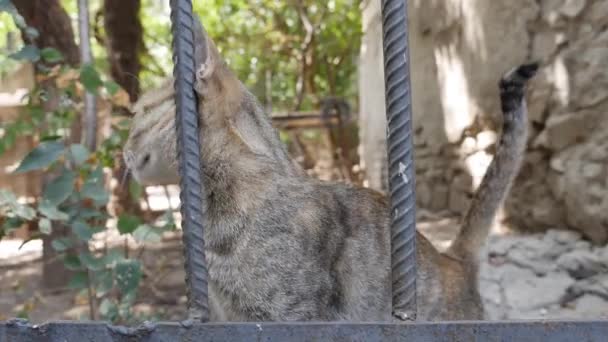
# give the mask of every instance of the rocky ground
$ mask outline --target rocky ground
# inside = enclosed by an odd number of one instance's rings
[[[480,281],[480,287],[489,319],[517,319],[550,318],[583,319],[608,318],[608,247],[594,247],[576,232],[557,230],[531,235],[517,235],[504,230],[491,236],[483,254]],[[35,243],[17,252],[18,244],[1,241],[0,248],[0,320],[26,312],[32,322],[60,319],[86,319],[88,311],[85,296],[69,291],[46,293],[40,289],[40,252]],[[140,316],[148,319],[179,320],[185,316],[184,276],[179,238],[176,237],[156,246],[147,247],[142,256],[146,269],[146,275],[135,310]],[[446,247],[453,235],[454,219],[437,217],[426,217],[419,219],[419,229],[440,248]]]
[[[480,286],[489,318],[494,319],[567,318],[608,318],[608,247],[593,247],[586,241],[581,240],[579,234],[571,231],[551,230],[543,234],[520,236],[492,236],[488,243],[486,256],[483,260],[480,278]]]
[[[544,233],[532,234],[516,234],[501,226],[500,233],[496,232],[488,239],[485,251],[481,253],[480,289],[484,302],[488,319],[494,320],[513,319],[579,319],[608,318],[608,246],[600,247],[593,246],[576,232],[563,230],[550,230]],[[419,227],[439,248],[446,247],[453,236],[453,230],[446,229],[457,224],[455,220],[443,218],[419,222]]]

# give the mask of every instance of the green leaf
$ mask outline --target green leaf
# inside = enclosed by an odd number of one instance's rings
[[[104,298],[101,303],[99,309],[100,315],[101,313],[103,320],[114,321],[118,316],[118,307],[114,302],[107,298]]]
[[[106,204],[109,200],[109,195],[103,186],[103,185],[89,183],[85,183],[81,189],[81,197],[88,198],[93,200],[96,206],[102,206]]]
[[[81,68],[80,79],[81,83],[83,84],[87,91],[92,93],[96,93],[98,88],[103,84],[99,75],[96,69],[90,64],[86,64]]]
[[[88,287],[88,275],[86,271],[82,271],[75,273],[70,280],[68,284],[68,287],[74,289],[84,289]]]
[[[38,224],[39,230],[42,234],[49,235],[52,233],[52,225],[50,220],[46,218],[41,218]]]
[[[0,0],[0,13],[5,12],[11,12],[15,9],[10,1],[11,0]]]
[[[18,202],[17,198],[15,194],[9,191],[4,189],[0,189],[0,206],[5,205],[11,205]]]
[[[97,271],[101,270],[105,268],[105,265],[104,258],[98,258],[88,252],[84,252],[86,253],[80,253],[79,255],[79,259],[82,265],[86,267],[90,270],[93,271]]]
[[[37,39],[39,36],[39,31],[32,27],[27,26],[24,30],[27,37],[33,40],[33,39]],[[20,17],[22,18],[21,15]],[[23,21],[25,24],[24,20]]]
[[[78,256],[68,254],[64,256],[64,264],[67,269],[70,270],[74,271],[82,269],[82,265]]]
[[[28,154],[22,161],[18,168],[13,172],[20,173],[46,168],[57,160],[64,152],[64,147],[63,143],[55,141],[46,141],[41,143]]]
[[[155,221],[155,225],[156,225],[163,231],[171,231],[176,230],[176,226],[172,210],[166,210],[164,214]]]
[[[116,282],[118,287],[123,295],[130,293],[134,291],[138,288],[141,277],[141,267],[140,262],[136,260],[131,259],[118,262],[115,269],[116,277]]]
[[[89,241],[93,236],[95,232],[94,231],[86,222],[78,220],[78,221],[73,222],[69,227],[73,230],[72,231],[80,240],[85,241]]]
[[[105,270],[100,272],[96,273],[96,280],[95,278],[97,284],[96,291],[97,296],[99,297],[103,296],[112,290],[114,283],[113,270]]]
[[[25,31],[29,38],[34,39],[38,37],[38,32],[34,28],[28,27],[23,16],[21,16],[13,5],[10,0],[3,0],[0,4],[0,12],[6,11],[11,15],[14,22],[17,27]],[[32,36],[30,31],[34,31],[36,36]]]
[[[41,56],[43,60],[49,63],[55,63],[59,62],[63,60],[63,55],[57,49],[51,48],[43,48],[40,52],[40,56]]]
[[[27,221],[34,219],[36,215],[36,211],[32,208],[30,206],[17,203],[16,203],[14,207],[11,209],[13,210],[15,215]]]
[[[108,81],[104,83],[104,85],[106,89],[111,96],[115,95],[120,89],[120,87],[116,82],[110,81]]]
[[[69,148],[70,153],[72,159],[76,165],[76,166],[80,166],[81,165],[86,161],[87,161],[90,155],[90,153],[88,149],[83,145],[79,144],[72,144]]]
[[[7,217],[4,221],[0,230],[6,233],[8,233],[19,228],[24,224],[24,220],[22,218],[16,217]]]
[[[34,209],[27,205],[19,203],[17,197],[11,192],[0,188],[0,206],[7,206],[10,213],[26,221],[31,220],[37,215]]]
[[[66,210],[73,219],[87,220],[93,218],[102,219],[106,219],[110,216],[96,209],[79,207],[80,206],[72,207],[66,208]]]
[[[121,261],[125,260],[124,256],[122,251],[118,249],[112,249],[104,256],[104,260],[106,267],[114,267],[115,264]]]
[[[47,185],[43,193],[43,200],[47,202],[51,205],[56,206],[62,203],[70,197],[74,190],[74,183],[76,178],[76,174],[71,171],[64,170],[64,172]]]
[[[133,233],[133,237],[137,242],[142,243],[148,242],[149,243],[156,243],[161,241],[161,233],[156,229],[145,224],[138,227]]]
[[[20,60],[32,62],[37,62],[40,58],[40,50],[36,47],[33,45],[25,45],[18,51],[9,55],[9,57],[16,60]]]
[[[132,119],[130,118],[124,118],[117,123],[115,128],[119,130],[125,131],[129,132],[128,131],[132,124]]]
[[[88,198],[93,200],[97,206],[102,206],[106,204],[109,200],[109,195],[104,186],[104,181],[103,168],[100,166],[90,173],[85,182],[81,190],[81,197]]]
[[[51,203],[43,200],[38,206],[38,210],[42,215],[51,220],[66,221],[69,219],[69,215],[57,209],[57,207]]]
[[[122,318],[127,319],[132,318],[133,316],[133,304],[135,303],[136,297],[136,291],[132,291],[125,294],[124,293],[121,299],[120,297],[119,306],[119,314]]]
[[[128,234],[133,232],[141,225],[141,221],[138,217],[127,214],[121,214],[118,219],[117,226],[118,229],[121,235]]]
[[[129,187],[129,191],[132,199],[137,200],[141,198],[143,191],[143,187],[138,183],[133,181],[129,181],[128,183]]]
[[[69,238],[59,238],[52,241],[51,244],[55,251],[60,252],[62,252],[66,250],[71,247],[72,247],[73,243]]]
[[[102,185],[104,184],[104,176],[103,167],[99,166],[93,170],[89,175],[87,179],[87,183],[88,182],[94,183]]]

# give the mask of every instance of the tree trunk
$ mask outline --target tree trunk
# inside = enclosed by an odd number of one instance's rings
[[[39,36],[33,40],[22,34],[24,41],[42,48],[49,47],[55,48],[62,53],[67,63],[72,66],[77,66],[80,61],[79,51],[75,41],[70,17],[57,0],[31,0],[29,1],[13,1],[14,6],[24,18],[27,25],[34,28],[39,32]],[[63,261],[52,247],[51,242],[55,239],[69,235],[69,228],[55,223],[52,234],[43,237],[43,283],[46,289],[54,289],[66,286],[72,273],[64,267]],[[59,96],[53,82],[46,82],[40,85],[47,91],[48,99],[43,105],[46,111],[51,111],[56,107]],[[71,130],[72,134],[71,139],[75,141],[80,141],[80,121],[76,120]],[[55,175],[48,173],[43,176],[43,184],[47,184]]]
[[[29,40],[24,34],[23,37],[26,42],[34,44],[39,47],[51,47],[57,49],[64,55],[66,62],[72,66],[76,66],[80,63],[79,51],[74,39],[74,34],[70,17],[60,4],[58,0],[19,0],[13,2],[16,9],[24,18],[28,26],[35,28],[39,33],[38,38],[33,41]]]
[[[107,36],[106,42],[109,53],[108,54],[111,67],[111,74],[113,78],[129,95],[132,102],[137,100],[140,91],[138,78],[141,67],[139,56],[143,46],[142,27],[139,17],[140,5],[140,0],[134,0],[126,1],[122,0],[104,0],[104,25]]]
[[[131,102],[135,102],[138,98],[140,90],[139,75],[141,69],[140,56],[143,46],[143,29],[139,18],[140,0],[125,1],[121,0],[104,0],[104,26],[107,36],[105,40],[109,53],[108,53],[112,77],[129,95]],[[130,175],[126,175],[125,182],[113,190],[117,199],[117,212],[127,212],[137,215],[141,215],[142,211],[137,200],[132,197],[129,191],[129,183],[132,181]],[[126,172],[125,166],[122,162],[119,167],[114,170],[113,177],[119,180],[123,179]]]

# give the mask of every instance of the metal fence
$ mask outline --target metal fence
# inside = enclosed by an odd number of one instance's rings
[[[394,341],[421,342],[435,341],[488,342],[546,342],[598,342],[607,340],[608,326],[605,321],[553,322],[463,322],[379,324],[353,323],[264,323],[194,324],[190,322],[176,323],[144,324],[138,327],[128,328],[101,323],[75,322],[55,322],[37,326],[28,325],[18,321],[0,325],[0,342],[26,341],[31,342],[76,342],[103,341],[124,342],[139,341],[162,342],[199,341],[275,341],[279,342],[338,341],[363,341],[367,342]]]
[[[137,327],[112,326],[103,322],[53,322],[37,326],[21,320],[14,320],[0,323],[0,342],[25,341],[156,341],[313,341],[317,340],[372,341],[565,341],[605,341],[608,337],[608,321],[533,321],[511,322],[365,323],[206,323],[209,317],[207,283],[207,271],[204,252],[203,228],[203,186],[200,173],[201,166],[196,97],[193,88],[194,77],[192,0],[171,0],[177,117],[176,122],[183,222],[185,263],[187,278],[189,319],[183,322],[169,323],[145,323]],[[389,183],[392,215],[391,228],[392,233],[393,315],[403,320],[413,320],[416,316],[415,206],[412,131],[407,15],[407,0],[382,0],[382,7],[388,134]]]

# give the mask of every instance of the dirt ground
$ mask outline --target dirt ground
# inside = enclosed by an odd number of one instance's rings
[[[518,235],[500,228],[500,233],[494,233],[488,241],[486,250],[482,255],[480,286],[485,303],[488,319],[573,318],[593,318],[608,317],[608,248],[593,247],[574,232],[553,230],[543,234],[527,235]],[[88,319],[88,307],[85,295],[69,289],[47,293],[41,289],[41,243],[34,241],[19,249],[20,241],[0,241],[0,319],[26,315],[34,323],[60,319]],[[140,319],[169,320],[185,319],[186,307],[182,250],[180,237],[176,233],[157,245],[146,246],[142,254],[145,274],[134,310]],[[419,212],[418,228],[440,248],[445,248],[452,237],[457,221],[453,218]]]
[[[41,287],[42,259],[42,244],[38,241],[33,241],[19,252],[18,248],[20,241],[1,241],[0,246],[0,320],[12,317],[26,315],[31,322],[40,323],[44,321],[62,319],[78,320],[90,318],[86,294],[70,289],[64,289],[46,293]],[[146,319],[183,320],[186,311],[181,242],[180,237],[175,234],[161,243],[146,247],[143,251],[141,259],[144,265],[144,274],[134,310],[137,316]],[[131,253],[141,252],[137,249]]]

